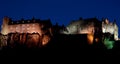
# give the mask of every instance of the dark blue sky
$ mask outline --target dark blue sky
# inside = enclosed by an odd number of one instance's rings
[[[118,26],[120,23],[120,6],[119,8],[120,4],[120,0],[0,0],[0,25],[2,21],[2,19],[4,16],[8,16],[12,18],[14,20],[18,20],[22,18],[29,19],[30,19],[34,16],[36,18],[42,19],[46,19],[50,18],[53,24],[55,24],[57,21],[60,25],[63,24],[67,25],[71,20],[75,20],[79,19],[79,17],[87,18],[91,18],[96,16],[97,18],[101,19],[103,17],[110,19],[110,21],[114,21],[112,20],[116,19]]]

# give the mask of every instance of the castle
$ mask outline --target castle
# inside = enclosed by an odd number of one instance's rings
[[[17,42],[22,43],[24,43],[28,41],[28,42],[32,41],[30,42],[34,42],[37,41],[37,42],[36,46],[37,45],[39,44],[43,45],[47,44],[50,39],[50,36],[52,36],[52,28],[51,30],[52,25],[49,19],[48,20],[44,20],[36,19],[34,18],[30,20],[26,20],[22,19],[20,20],[14,21],[8,17],[4,17],[3,19],[3,23],[1,27],[2,28],[1,33],[3,36],[4,34],[3,38],[3,40],[5,39],[5,40],[9,40],[10,41],[6,41],[10,43],[8,44],[15,43],[15,39],[17,39]],[[4,37],[4,36],[8,36],[6,39]],[[30,39],[28,40],[28,38],[32,38]],[[35,35],[36,33],[36,37]],[[39,40],[38,42],[37,40],[38,40]],[[31,35],[33,36],[30,36]]]
[[[49,29],[50,29],[51,25],[52,25],[50,21],[51,20],[46,20],[34,19],[34,18],[30,20],[26,20],[22,19],[17,21],[14,21],[7,17],[4,17],[3,19],[3,23],[1,27],[2,27],[1,33],[4,35],[7,35],[9,33],[16,33],[14,32],[21,33],[39,33],[41,36],[44,32],[41,30],[45,27]]]
[[[87,34],[87,39],[89,44],[93,44],[93,42],[102,42],[106,45],[109,45],[112,49],[114,41],[117,41],[118,39],[118,27],[116,23],[114,22],[109,22],[109,20],[107,19],[103,19],[105,20],[99,21],[99,20],[95,18],[81,19],[73,21],[67,26],[65,27],[61,27],[57,25],[56,26],[52,25],[50,20],[49,19],[47,20],[42,20],[33,18],[29,20],[25,20],[23,19],[15,21],[14,21],[8,17],[4,17],[3,19],[3,23],[1,27],[2,28],[0,36],[1,36],[0,39],[0,47],[9,45],[13,47],[17,45],[17,44],[22,45],[27,45],[29,47],[33,47],[31,46],[37,47],[46,46],[44,45],[48,44],[51,39],[52,36],[54,36],[54,34],[63,34],[68,35],[73,34],[71,35],[78,34]],[[112,41],[108,39],[113,38]]]
[[[97,44],[97,42],[101,42],[102,43],[110,49],[110,48],[114,48],[113,47],[114,42],[118,40],[118,27],[115,21],[113,22],[109,22],[109,20],[108,19],[104,19],[101,21],[97,20],[99,19],[93,18],[89,18],[87,19],[81,19],[76,21],[72,21],[68,26],[66,26],[65,30],[62,30],[61,33],[64,34],[69,34],[67,35],[72,34],[87,34],[87,39],[89,44],[92,44],[96,42]]]

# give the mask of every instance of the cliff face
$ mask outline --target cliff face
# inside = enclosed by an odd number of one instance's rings
[[[44,35],[40,36],[39,33],[10,33],[7,35],[0,35],[0,46],[3,47],[4,47],[4,46],[13,48],[18,46],[30,48],[39,48],[46,45],[47,44],[48,44],[51,38],[50,34],[48,35]]]

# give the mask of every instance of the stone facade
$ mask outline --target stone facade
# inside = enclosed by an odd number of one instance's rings
[[[114,39],[117,40],[118,40],[118,27],[116,23],[114,22],[109,22],[108,18],[107,20],[106,18],[103,22],[102,20],[102,32],[105,33],[109,33],[113,35],[114,35]]]
[[[3,35],[8,35],[8,40],[7,44],[8,42],[13,48],[14,46],[14,45],[18,43],[21,44],[25,44],[29,47],[35,46],[39,46],[38,47],[42,45],[45,45],[49,42],[52,35],[52,25],[50,21],[51,20],[46,20],[34,19],[34,18],[30,20],[25,20],[23,19],[15,21],[12,20],[8,17],[4,17],[3,19],[3,23],[1,27],[2,28],[1,33]]]

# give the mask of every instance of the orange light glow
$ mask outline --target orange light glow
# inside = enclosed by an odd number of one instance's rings
[[[42,44],[43,46],[47,44],[50,40],[50,37],[46,35],[45,34],[42,40]]]
[[[95,38],[95,42],[98,42],[100,40],[97,38]]]
[[[87,38],[89,44],[93,44],[94,35],[93,34],[89,34],[88,33]]]

